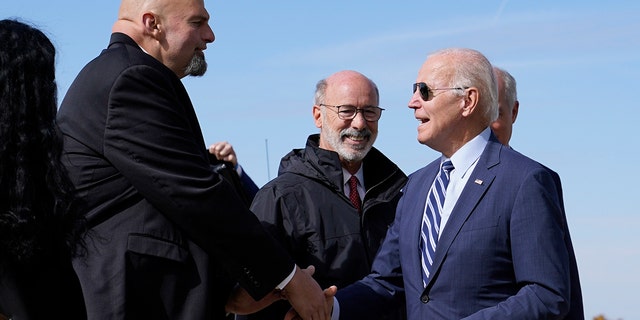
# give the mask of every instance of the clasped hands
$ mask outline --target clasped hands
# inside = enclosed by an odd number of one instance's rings
[[[285,319],[311,319],[315,320],[330,319],[333,306],[333,298],[337,291],[337,287],[331,286],[323,291],[317,283],[312,277],[315,269],[312,265],[303,270],[296,266],[296,271],[293,277],[283,290],[274,290],[266,296],[257,301],[250,296],[247,291],[239,286],[236,287],[226,303],[226,312],[243,315],[257,312],[279,300],[285,299],[289,301],[293,308],[287,315]]]

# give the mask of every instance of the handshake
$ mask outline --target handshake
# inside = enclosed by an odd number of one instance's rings
[[[283,290],[274,290],[266,296],[257,301],[250,296],[247,291],[239,286],[236,287],[226,303],[226,312],[243,315],[257,312],[277,301],[285,299],[289,301],[293,308],[287,314],[285,320],[304,319],[311,319],[316,320],[327,319],[331,319],[334,295],[337,293],[337,286],[331,286],[323,291],[317,283],[312,277],[315,269],[312,265],[303,270],[296,266],[296,270],[293,277]]]

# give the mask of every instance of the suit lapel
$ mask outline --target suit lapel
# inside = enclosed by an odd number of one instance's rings
[[[472,213],[474,209],[489,189],[495,178],[495,174],[489,169],[499,164],[499,156],[502,145],[492,137],[485,148],[478,161],[455,205],[439,240],[436,250],[433,268],[435,276],[438,273],[442,263],[452,243],[459,233],[462,227]],[[436,276],[430,278],[429,283],[431,283]]]

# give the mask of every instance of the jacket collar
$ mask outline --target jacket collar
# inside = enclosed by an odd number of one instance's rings
[[[288,172],[306,176],[315,180],[323,181],[334,189],[343,192],[343,179],[342,166],[340,162],[339,156],[336,152],[323,149],[319,147],[319,134],[314,134],[309,136],[304,149],[294,149],[282,159],[279,169],[279,175],[285,172]],[[404,173],[390,160],[373,146],[363,161],[363,171],[365,186],[365,190],[369,190],[373,186],[394,175],[400,176],[403,184],[406,180]]]
[[[131,46],[137,47],[138,49],[142,51],[142,50],[139,46],[132,38],[127,35],[123,33],[117,32],[115,32],[111,34],[111,35],[109,46],[110,47],[117,44],[121,44]]]

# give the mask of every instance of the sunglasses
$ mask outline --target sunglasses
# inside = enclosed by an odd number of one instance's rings
[[[414,83],[412,92],[415,93],[417,89],[419,89],[421,98],[425,101],[427,101],[431,98],[436,96],[434,95],[429,93],[438,90],[464,90],[469,88],[467,87],[461,87],[439,88],[429,88],[426,83],[422,82],[418,82],[420,83]]]

